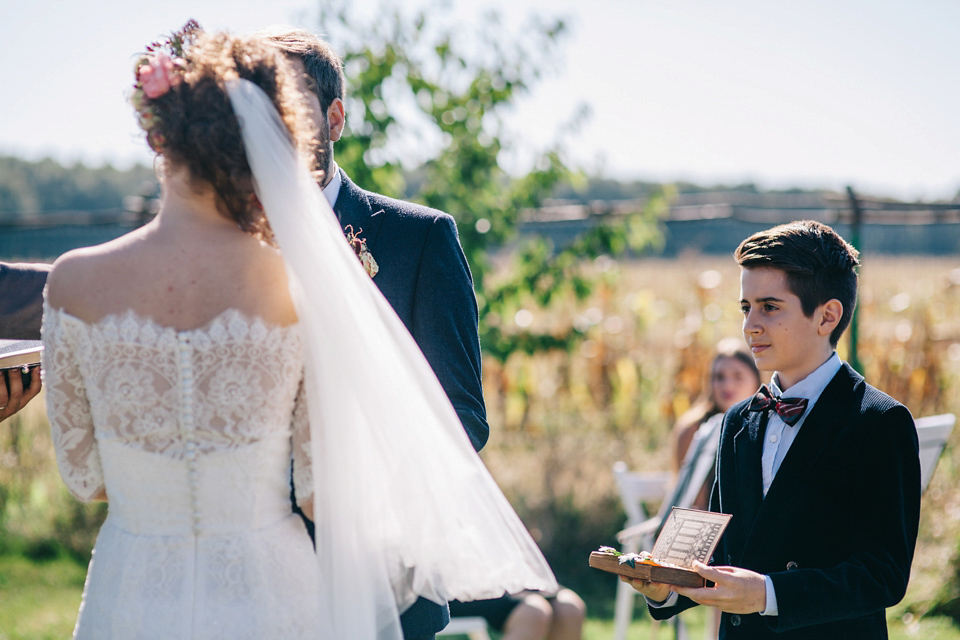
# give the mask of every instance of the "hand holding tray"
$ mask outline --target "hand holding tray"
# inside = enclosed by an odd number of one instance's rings
[[[705,580],[692,568],[694,560],[706,564],[712,555],[720,538],[732,515],[674,507],[669,514],[651,553],[639,554],[623,554],[609,547],[604,547],[590,554],[589,565],[598,569],[638,579],[680,586],[705,587]]]
[[[40,364],[43,347],[41,341],[25,340],[0,340],[0,370],[5,369],[21,368]]]

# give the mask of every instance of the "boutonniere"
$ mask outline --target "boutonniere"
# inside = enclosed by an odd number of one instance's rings
[[[379,267],[371,253],[367,247],[366,240],[360,237],[361,229],[354,233],[352,225],[347,225],[344,229],[347,241],[359,259],[362,265],[372,279],[378,273]]]

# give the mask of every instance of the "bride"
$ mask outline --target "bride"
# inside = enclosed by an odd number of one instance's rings
[[[53,265],[45,294],[43,330],[48,413],[61,474],[68,488],[81,500],[108,500],[110,506],[90,563],[74,638],[302,638],[329,640],[400,640],[399,614],[420,595],[438,602],[492,597],[526,588],[549,589],[556,585],[546,563],[480,461],[422,354],[356,259],[311,174],[315,131],[284,57],[258,38],[203,33],[191,24],[166,42],[153,44],[138,64],[132,100],[151,147],[157,152],[164,198],[153,222],[110,243],[67,253]],[[299,505],[316,524],[316,550],[289,504],[290,460]]]

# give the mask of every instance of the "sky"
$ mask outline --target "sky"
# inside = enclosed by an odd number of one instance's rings
[[[580,0],[450,0],[456,18],[468,23],[492,8],[502,12],[507,29],[517,29],[530,14],[564,17],[569,27],[551,71],[506,117],[517,149],[534,150],[550,144],[567,122],[577,120],[578,132],[565,138],[569,159],[588,172],[614,178],[725,184],[753,181],[765,188],[803,187],[841,189],[850,184],[859,192],[910,200],[952,199],[960,190],[960,2],[951,0]],[[153,161],[124,96],[131,84],[133,57],[148,43],[195,17],[207,30],[253,31],[275,23],[315,28],[322,4],[313,0],[166,0],[162,3],[115,0],[0,0],[0,152],[33,160],[49,156],[64,162],[109,163],[122,167]],[[376,16],[380,0],[355,0],[350,4],[359,16]],[[403,7],[423,5],[420,0],[403,0]],[[577,116],[586,104],[589,116]]]

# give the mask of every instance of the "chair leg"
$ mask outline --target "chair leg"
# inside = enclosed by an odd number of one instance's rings
[[[614,640],[627,640],[627,634],[633,616],[634,598],[636,592],[632,587],[618,579],[616,597],[614,617]]]
[[[708,607],[706,616],[705,632],[704,635],[705,640],[717,640],[720,626],[721,612],[718,608]]]
[[[634,610],[634,599],[636,595],[636,591],[626,583],[618,581],[615,605],[614,620],[614,640],[627,640],[629,627],[632,622]],[[650,639],[657,640],[662,622],[658,620],[651,620]]]

